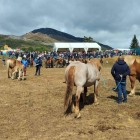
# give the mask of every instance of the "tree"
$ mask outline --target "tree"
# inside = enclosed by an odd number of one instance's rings
[[[29,46],[28,51],[33,52],[34,50],[31,46],[30,48]]]
[[[93,39],[94,38],[84,36],[84,42],[94,42]]]
[[[139,49],[140,47],[139,48],[139,43],[136,37],[136,35],[134,35],[134,36],[131,43],[130,48],[131,49]]]
[[[21,50],[26,51],[27,51],[27,49],[23,47],[22,46]]]

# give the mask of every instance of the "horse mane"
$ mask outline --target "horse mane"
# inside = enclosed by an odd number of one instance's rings
[[[87,62],[92,65],[94,64],[98,70],[101,70],[102,66],[101,65],[101,60],[103,59],[99,60],[98,58],[93,58],[95,59],[91,59],[90,62]]]

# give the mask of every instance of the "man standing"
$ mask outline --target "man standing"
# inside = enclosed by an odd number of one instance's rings
[[[38,76],[40,76],[40,69],[42,65],[42,61],[39,56],[38,58],[37,56],[36,66],[35,64],[36,68],[36,72],[35,74],[36,76],[38,71]]]
[[[123,94],[124,99],[123,102],[125,103],[127,102],[127,98],[126,85],[126,76],[130,74],[130,70],[129,67],[124,60],[124,57],[123,56],[119,56],[118,60],[113,66],[111,70],[111,73],[114,78],[115,79],[118,90],[118,99],[117,103],[120,104],[122,103],[122,92]]]

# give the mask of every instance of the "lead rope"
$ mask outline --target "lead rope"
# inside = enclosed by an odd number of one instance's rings
[[[111,89],[106,86],[105,81],[102,75],[100,73],[101,79],[102,77],[103,83],[105,88],[111,91],[115,91],[118,87],[122,81],[122,76],[121,79],[117,86],[116,87],[116,88]]]

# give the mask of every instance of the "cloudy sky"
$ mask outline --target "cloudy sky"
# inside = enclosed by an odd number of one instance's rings
[[[29,32],[35,29],[44,28],[51,28],[68,33],[77,37],[85,37],[83,36],[91,37],[95,40],[99,42],[110,46],[114,48],[129,48],[131,43],[134,33],[140,43],[140,0],[0,0],[0,34],[7,35],[15,35],[19,36]]]

